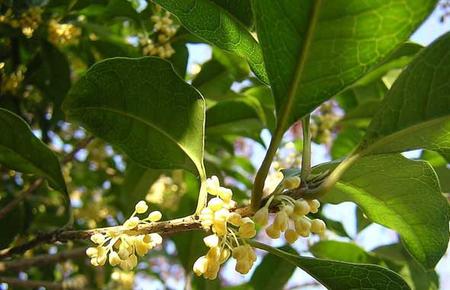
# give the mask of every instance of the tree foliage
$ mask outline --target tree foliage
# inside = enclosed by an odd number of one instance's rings
[[[16,289],[132,289],[137,273],[144,277],[138,286],[196,289],[280,289],[308,278],[294,274],[298,267],[315,279],[313,283],[331,289],[439,289],[439,277],[434,268],[447,251],[449,242],[450,84],[450,32],[443,35],[425,48],[408,40],[435,8],[437,0],[342,1],[338,0],[239,0],[183,0],[17,1],[6,0],[0,3],[0,281]],[[355,242],[372,222],[395,231],[393,243],[368,251]],[[330,218],[327,205],[351,202],[355,210],[356,234],[348,233],[348,225]],[[213,54],[204,64],[191,64],[198,55],[197,44],[207,44]],[[317,164],[316,148],[326,149],[329,159]],[[233,269],[242,274],[255,270],[236,283]],[[403,153],[412,150],[419,152],[417,158]],[[27,273],[27,279],[20,278],[19,271]]]

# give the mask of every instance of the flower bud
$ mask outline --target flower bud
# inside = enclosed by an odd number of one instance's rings
[[[282,232],[284,232],[287,228],[289,219],[287,214],[285,211],[281,210],[275,215],[274,225]]]
[[[91,241],[97,244],[103,244],[104,240],[105,242],[105,237],[104,235],[100,233],[95,233],[97,234],[92,235],[90,239],[91,239]]]
[[[208,202],[208,208],[210,208],[213,212],[218,211],[224,207],[224,203],[222,199],[217,197],[213,198]]]
[[[267,207],[262,207],[254,214],[253,218],[254,222],[262,226],[265,226],[268,222],[269,212]]]
[[[301,180],[299,176],[291,176],[293,177],[288,177],[284,179],[283,180],[283,186],[287,189],[295,189],[299,187],[301,182]]]
[[[140,221],[138,217],[132,217],[125,221],[126,222],[122,225],[127,229],[132,229],[136,227],[139,223]]]
[[[298,239],[298,235],[295,230],[290,229],[286,230],[286,231],[284,235],[286,240],[289,244],[293,244]]]
[[[294,215],[298,216],[302,216],[307,215],[310,211],[310,207],[307,201],[303,200],[296,200],[294,207]]]
[[[273,239],[276,239],[280,237],[280,231],[278,227],[277,228],[275,224],[272,224],[272,225],[266,228],[265,231],[268,236]]]
[[[92,258],[98,255],[98,253],[97,248],[93,247],[90,247],[86,249],[86,255],[91,258]]]
[[[240,214],[233,212],[228,216],[228,222],[235,226],[240,226],[242,223],[242,218]]]
[[[305,237],[309,236],[311,227],[311,223],[309,219],[305,217],[300,217],[294,221],[295,229],[298,235]]]
[[[206,257],[204,256],[200,256],[196,261],[193,266],[193,270],[196,275],[199,276],[200,276],[206,272],[208,265],[208,261]]]
[[[109,264],[110,262],[111,266],[115,266],[120,264],[121,260],[117,252],[113,251],[109,254]]]
[[[311,221],[311,232],[315,233],[320,234],[324,232],[325,232],[326,226],[324,222],[322,220],[318,219],[315,219]]]
[[[149,214],[148,218],[151,222],[155,222],[161,220],[162,216],[162,213],[159,211],[154,211]]]
[[[142,200],[138,202],[135,207],[135,211],[139,214],[145,213],[148,209],[148,206],[145,201]]]
[[[208,236],[203,239],[206,246],[210,248],[217,247],[219,243],[219,237],[217,235],[213,234]]]
[[[226,203],[230,202],[232,198],[232,191],[230,189],[222,187],[220,187],[218,191],[218,196]]]
[[[318,211],[319,206],[320,208],[320,202],[316,199],[312,199],[314,200],[309,200],[307,201],[310,207],[310,212],[313,213],[317,213]]]

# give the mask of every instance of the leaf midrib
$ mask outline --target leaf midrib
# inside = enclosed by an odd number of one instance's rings
[[[109,112],[118,114],[131,119],[142,122],[160,133],[168,139],[177,145],[189,158],[193,163],[199,172],[201,172],[201,167],[197,160],[194,160],[193,156],[195,156],[191,152],[165,131],[161,128],[154,124],[146,120],[134,115],[118,110],[110,108],[102,107],[88,106],[90,107],[74,108],[70,109],[69,112],[81,111],[86,110],[96,110]]]

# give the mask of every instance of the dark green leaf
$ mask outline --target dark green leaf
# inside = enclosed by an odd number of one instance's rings
[[[315,244],[309,248],[309,251],[316,257],[324,259],[328,259],[346,262],[355,263],[375,264],[379,262],[379,258],[374,255],[367,252],[356,244],[352,243],[333,241],[321,241]]]
[[[249,28],[253,25],[254,19],[250,0],[241,0],[237,1],[233,0],[211,0],[213,1],[231,14],[239,20],[244,25]]]
[[[431,167],[427,162],[413,161],[405,158],[400,155],[374,155],[359,159],[342,177],[334,187],[325,197],[326,202],[337,203],[348,201],[352,201],[358,204],[370,220],[395,230],[401,235],[406,247],[415,258],[423,265],[428,268],[433,268],[446,251],[449,239],[449,214],[448,203],[441,193],[436,175]]]
[[[278,116],[289,114],[289,124],[282,124],[283,129],[300,117],[310,112],[321,103],[343,90],[372,69],[391,53],[399,44],[405,41],[432,10],[436,4],[435,0],[417,0],[407,1],[401,0],[379,1],[341,0],[331,1],[309,0],[286,1],[257,0],[253,2],[258,36],[262,48],[268,76],[274,92]]]
[[[450,33],[447,33],[421,52],[417,57],[398,78],[384,100],[368,129],[367,134],[359,149],[362,154],[370,154],[398,152],[421,148],[427,148],[433,150],[450,150],[450,83],[447,78],[450,73],[450,59],[449,55],[450,39]]]
[[[247,60],[255,74],[264,81],[267,81],[261,49],[256,41],[242,23],[241,23],[227,11],[212,1],[208,0],[155,0],[155,2],[163,7],[177,16],[183,25],[191,32],[222,49],[233,52]]]
[[[150,169],[142,167],[134,162],[130,161],[127,166],[125,174],[123,183],[121,187],[121,192],[119,196],[119,202],[122,212],[126,215],[130,214],[133,212],[135,204],[140,200],[144,200],[152,184],[158,179],[162,172],[161,170]]]
[[[264,128],[264,120],[260,119],[265,117],[261,106],[257,100],[249,97],[246,98],[232,99],[220,102],[215,105],[206,111],[206,135],[216,135],[220,136],[229,134],[253,138],[253,139],[258,140],[262,129]]]
[[[57,157],[42,141],[35,137],[27,123],[15,114],[4,109],[0,108],[0,142],[0,162],[9,168],[22,172],[35,174],[46,178],[49,182],[51,186],[65,194],[67,194],[66,186]]]
[[[25,224],[25,212],[22,204],[18,204],[20,205],[11,211],[2,218],[0,220],[0,227],[2,232],[0,236],[0,249],[3,249],[9,246],[16,236],[23,231]],[[2,197],[0,200],[0,207],[1,209],[7,204],[13,200],[13,198],[9,196],[10,197]]]
[[[286,263],[285,259],[279,257],[275,255],[268,254],[264,257],[262,261],[255,270],[255,271],[251,278],[250,283],[255,290],[281,290],[288,281],[294,272],[296,268],[294,264]],[[288,252],[296,252],[290,247],[284,247],[279,249]]]
[[[284,259],[289,262],[301,268],[312,276],[323,285],[329,289],[334,290],[363,289],[378,289],[376,290],[389,289],[395,290],[404,289],[410,289],[404,280],[395,273],[385,268],[376,265],[362,264],[342,262],[304,257],[288,253],[261,243],[252,241],[251,244],[272,254]]]
[[[145,167],[157,169],[168,169],[183,168],[195,172],[203,173],[204,100],[198,92],[178,77],[169,62],[153,57],[146,57],[137,59],[117,58],[102,61],[92,67],[72,88],[64,105],[64,109],[68,117],[79,122],[91,132],[123,150],[132,160]]]

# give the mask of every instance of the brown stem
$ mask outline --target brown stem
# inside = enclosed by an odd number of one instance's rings
[[[28,268],[35,266],[39,266],[56,263],[75,258],[81,257],[85,255],[85,248],[78,248],[51,255],[40,255],[32,258],[13,261],[0,262],[0,272],[11,271],[21,271]]]
[[[11,256],[15,254],[20,254],[39,245],[58,242],[64,242],[76,240],[84,240],[89,239],[93,234],[100,233],[104,234],[108,232],[114,231],[118,233],[125,233],[131,235],[135,235],[153,233],[159,233],[163,235],[169,235],[174,233],[195,230],[201,230],[202,227],[199,221],[193,216],[185,217],[171,220],[139,225],[136,229],[127,230],[120,226],[101,228],[89,230],[58,230],[53,232],[40,234],[32,240],[21,245],[0,251],[0,260]]]
[[[10,286],[14,286],[21,287],[27,289],[31,289],[39,287],[44,287],[47,289],[64,289],[62,283],[58,283],[45,281],[29,280],[23,280],[15,278],[8,277],[4,277],[0,276],[0,282],[2,282],[6,283]]]

